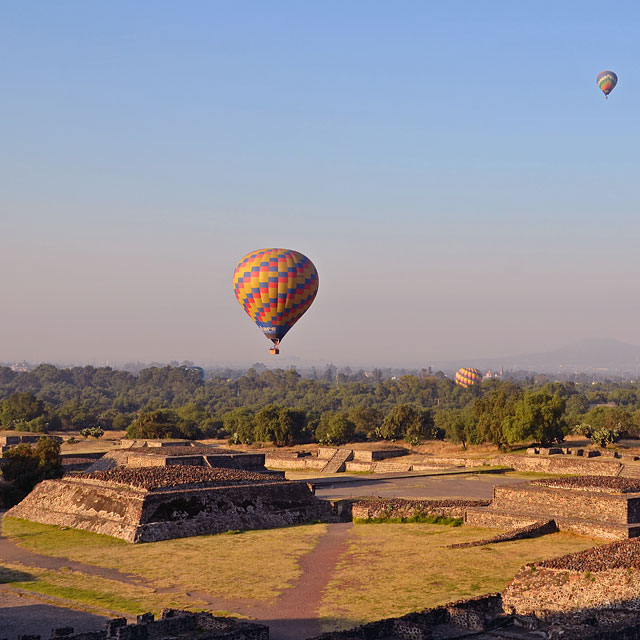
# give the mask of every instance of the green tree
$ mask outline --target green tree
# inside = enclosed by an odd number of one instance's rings
[[[444,432],[446,438],[455,443],[462,445],[463,449],[467,449],[467,444],[475,442],[477,438],[476,420],[470,407],[462,409],[447,409],[437,412],[434,419],[436,427]]]
[[[31,392],[17,392],[10,395],[7,399],[3,401],[1,407],[0,420],[3,426],[13,427],[20,423],[25,423],[44,415],[44,403],[40,400]]]
[[[127,429],[127,437],[132,439],[137,438],[159,439],[177,438],[181,435],[178,427],[179,417],[175,411],[167,409],[160,409],[156,410],[140,412],[136,419]]]
[[[306,425],[306,413],[282,406],[272,404],[265,407],[256,413],[255,418],[255,440],[271,442],[278,446],[285,446],[290,445],[300,440],[304,429]]]
[[[633,433],[635,430],[633,415],[625,408],[614,406],[599,406],[591,409],[585,414],[584,419],[595,428],[602,428],[612,430],[616,430],[620,433]]]
[[[255,424],[253,412],[244,407],[242,408],[237,408],[222,415],[223,424],[225,429],[230,435],[230,443],[235,444],[250,444],[255,442]]]
[[[42,480],[62,477],[63,469],[60,454],[60,445],[58,441],[49,437],[43,437],[38,440],[37,445],[21,444],[12,447],[3,454],[1,469],[3,478],[11,484],[12,488],[10,495],[11,502],[14,504],[23,498]]]
[[[508,440],[504,430],[515,413],[516,407],[522,396],[522,391],[518,386],[508,382],[498,382],[489,392],[475,400],[472,406],[472,411],[476,421],[478,438],[480,442],[490,442],[502,448],[506,446]]]
[[[533,439],[545,446],[555,442],[563,442],[566,431],[566,422],[564,417],[565,401],[557,393],[552,395],[545,391],[528,391],[517,401],[513,415],[507,417],[503,424],[504,435],[509,444],[526,442]]]
[[[356,433],[368,437],[375,436],[376,431],[380,428],[384,419],[384,415],[382,411],[376,407],[366,406],[361,404],[349,410],[349,419],[354,423],[355,427]]]
[[[430,411],[410,404],[401,404],[393,407],[386,416],[379,430],[379,434],[383,439],[392,440],[404,438],[413,445],[424,439],[431,439],[435,437],[434,423],[432,415]]]
[[[356,428],[354,423],[346,412],[326,412],[321,416],[319,424],[315,432],[316,439],[322,444],[335,445],[341,445],[353,441]]]

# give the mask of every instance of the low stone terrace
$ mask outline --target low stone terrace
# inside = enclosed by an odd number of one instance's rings
[[[640,492],[640,479],[625,478],[605,476],[584,476],[582,477],[552,478],[532,481],[531,484],[535,486],[541,486],[553,488],[572,489],[584,491],[591,491],[616,494],[632,493],[636,493]]]

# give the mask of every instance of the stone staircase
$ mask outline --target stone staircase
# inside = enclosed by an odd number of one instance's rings
[[[350,449],[338,449],[328,461],[325,466],[320,470],[324,473],[337,473],[345,471],[345,463],[353,457],[353,451]]]
[[[622,468],[619,474],[618,473],[619,477],[638,479],[640,479],[640,464],[636,463],[625,463]]]

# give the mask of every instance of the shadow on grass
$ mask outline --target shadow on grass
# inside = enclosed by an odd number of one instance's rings
[[[1,566],[0,567],[0,584],[5,584],[15,582],[23,582],[32,581],[36,579],[36,577],[32,575],[22,571],[11,569]]]

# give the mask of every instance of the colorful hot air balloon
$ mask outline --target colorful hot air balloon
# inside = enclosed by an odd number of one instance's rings
[[[275,248],[268,248],[251,252],[239,261],[236,267],[233,278],[234,291],[237,299],[251,319],[261,328],[265,336],[275,344],[269,351],[273,354],[278,354],[280,341],[311,305],[316,296],[319,282],[317,271],[310,259],[297,251]]]
[[[477,384],[481,383],[483,378],[482,373],[478,369],[472,368],[461,368],[456,372],[455,377],[455,381],[457,384],[466,388],[471,386]]]
[[[603,71],[597,75],[597,81],[598,87],[602,90],[604,94],[606,99],[608,99],[608,95],[615,87],[618,81],[617,75],[612,71],[605,70],[607,71]]]

